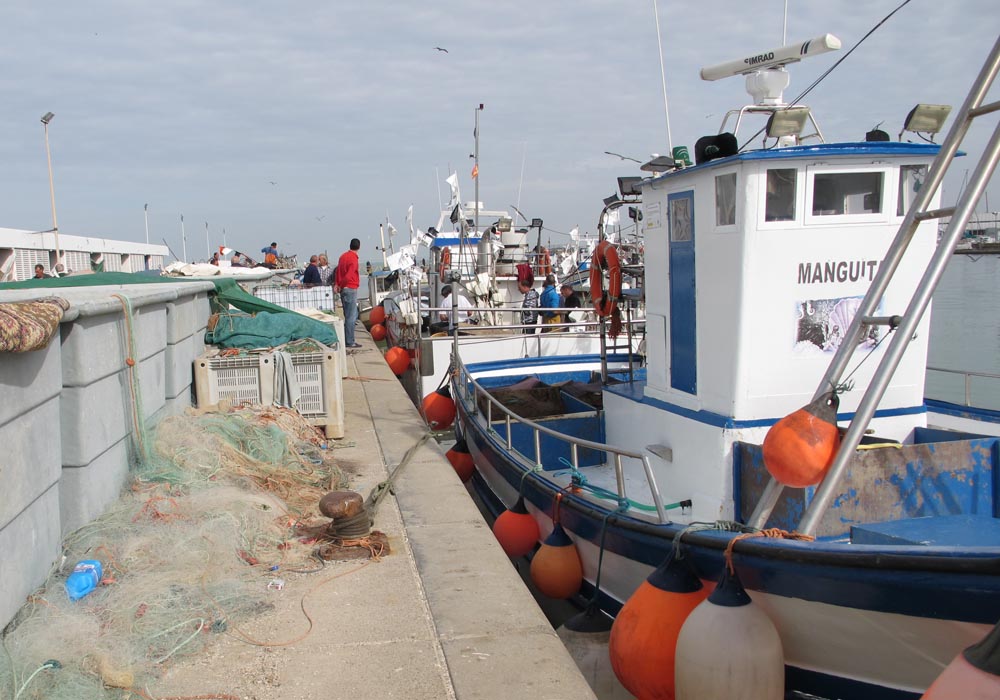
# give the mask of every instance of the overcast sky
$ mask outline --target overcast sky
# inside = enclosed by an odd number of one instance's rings
[[[603,154],[608,150],[641,160],[668,151],[652,0],[458,0],[298,3],[251,0],[126,0],[6,0],[0,14],[0,226],[33,230],[52,228],[41,114],[56,113],[49,128],[60,232],[144,241],[143,205],[148,203],[151,242],[165,240],[181,255],[180,215],[186,220],[188,258],[205,257],[207,221],[212,245],[223,243],[254,253],[273,239],[288,253],[342,252],[351,236],[363,239],[362,259],[377,259],[378,226],[387,214],[401,232],[407,207],[412,203],[419,228],[434,224],[449,166],[459,172],[463,199],[473,200],[472,160],[475,107],[481,102],[480,198],[488,208],[518,207],[554,231],[595,230],[602,199],[613,192],[617,175],[639,174],[636,164]],[[895,138],[904,116],[916,102],[960,104],[1000,30],[999,0],[911,0],[806,98],[829,141],[863,139],[864,132],[879,123]],[[699,79],[698,68],[781,46],[782,0],[700,0],[692,2],[659,2],[673,143],[691,145],[702,135],[717,132],[724,111],[748,102],[741,77],[706,84]],[[788,43],[832,32],[842,40],[845,49],[794,65],[787,99],[796,96],[902,0],[789,0]],[[983,118],[966,149],[976,156],[997,119]],[[945,199],[952,202],[970,161],[946,182]],[[1000,178],[994,177],[988,208],[1000,210]]]

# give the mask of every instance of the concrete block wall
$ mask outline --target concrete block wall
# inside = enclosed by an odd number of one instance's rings
[[[59,332],[45,349],[28,353],[0,354],[0,446],[0,473],[5,493],[0,502],[0,552],[4,553],[3,584],[0,588],[0,629],[10,621],[29,593],[43,582],[60,555],[61,537],[99,516],[117,497],[126,482],[132,462],[130,377],[127,360],[127,328],[121,302],[113,294],[127,295],[133,310],[132,328],[137,348],[135,370],[139,379],[143,418],[155,420],[179,413],[190,404],[192,361],[204,351],[203,337],[209,314],[208,282],[82,288],[0,291],[0,303],[57,294],[71,302]]]

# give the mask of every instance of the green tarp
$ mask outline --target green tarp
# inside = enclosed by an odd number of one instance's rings
[[[235,278],[185,278],[115,272],[100,273],[58,278],[33,279],[17,282],[0,284],[0,289],[51,289],[117,285],[179,283],[195,281],[211,281],[215,287],[212,297],[213,310],[224,314],[231,306],[254,317],[242,316],[222,317],[214,332],[206,333],[206,342],[223,346],[244,348],[271,347],[302,338],[312,338],[328,346],[335,345],[339,341],[333,328],[325,323],[255,297],[244,290]]]

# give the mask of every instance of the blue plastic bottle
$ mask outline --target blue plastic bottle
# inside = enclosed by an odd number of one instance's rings
[[[66,579],[65,588],[71,601],[75,601],[85,596],[97,587],[103,576],[102,563],[98,560],[81,560],[75,567],[73,573]]]

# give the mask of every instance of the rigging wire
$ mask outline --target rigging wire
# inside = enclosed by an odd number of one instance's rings
[[[800,94],[788,104],[795,105],[814,89],[823,80],[842,63],[868,38],[894,15],[913,0],[904,0],[900,4],[875,25],[860,39],[839,59],[828,69],[815,80]],[[762,127],[737,149],[741,152],[758,136],[765,131],[766,127]]]

